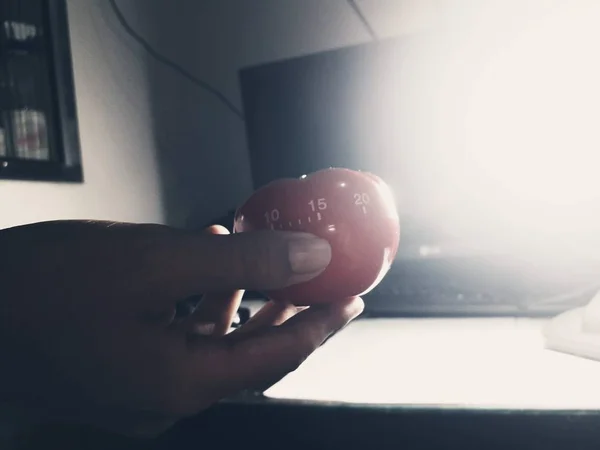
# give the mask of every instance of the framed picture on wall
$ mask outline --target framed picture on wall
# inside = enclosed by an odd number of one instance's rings
[[[66,0],[0,0],[0,179],[16,179],[38,181],[83,182],[83,173],[81,162],[68,24]]]

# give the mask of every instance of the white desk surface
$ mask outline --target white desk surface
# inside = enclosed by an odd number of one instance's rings
[[[345,403],[483,408],[537,409],[600,409],[600,363],[544,349],[541,331],[544,320],[507,318],[483,318],[479,319],[364,319],[354,322],[311,356],[298,370],[285,378],[265,393],[267,397],[283,399],[341,402]]]

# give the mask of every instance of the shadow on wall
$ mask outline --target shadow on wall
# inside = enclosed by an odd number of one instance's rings
[[[169,224],[194,228],[204,227],[207,223],[226,222],[224,218],[251,191],[251,177],[246,148],[244,123],[213,96],[169,68],[150,58],[149,69],[150,102],[152,110],[153,131],[157,147],[159,167],[163,181],[166,219]],[[241,110],[241,101],[236,98],[237,86],[231,86],[233,80],[237,84],[237,73],[230,74],[224,79],[210,75],[219,72],[219,68],[213,66],[214,55],[219,52],[218,44],[206,42],[205,34],[197,22],[197,18],[203,14],[204,2],[180,2],[175,9],[168,1],[155,1],[151,12],[155,31],[153,36],[146,37],[155,49],[200,79],[207,77],[208,82],[220,90],[229,91],[228,95]]]

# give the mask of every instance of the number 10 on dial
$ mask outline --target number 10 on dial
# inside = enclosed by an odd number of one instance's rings
[[[278,209],[274,209],[270,211],[267,211],[264,215],[267,224],[271,224],[278,221],[280,218],[280,213]]]

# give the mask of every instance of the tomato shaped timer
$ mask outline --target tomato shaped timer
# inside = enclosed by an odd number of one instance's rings
[[[388,271],[397,253],[400,239],[400,223],[393,195],[388,185],[378,177],[370,173],[338,168],[330,168],[294,179],[283,179],[272,182],[257,190],[236,212],[234,226],[235,233],[267,229],[306,232],[327,240],[331,244],[332,254],[328,267],[319,275],[311,280],[284,288],[264,293],[268,298],[301,306],[329,302],[365,294],[378,285]]]

